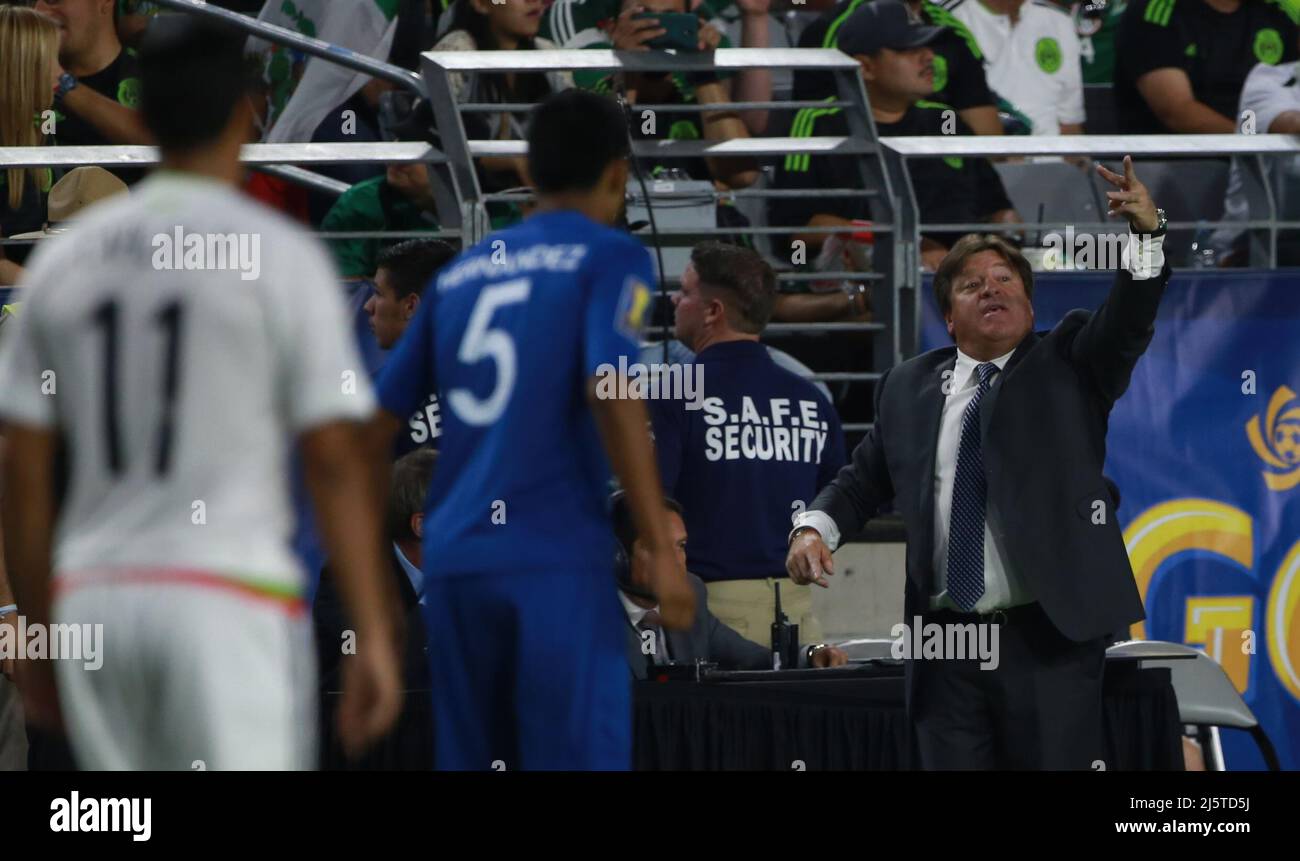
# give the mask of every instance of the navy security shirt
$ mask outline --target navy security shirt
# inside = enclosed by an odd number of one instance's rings
[[[586,397],[590,378],[636,359],[641,322],[650,299],[651,260],[645,248],[631,236],[600,225],[573,211],[541,213],[488,237],[442,268],[379,376],[377,390],[381,405],[396,416],[411,416],[436,390],[442,430],[424,529],[425,574],[435,578],[521,572],[610,574],[614,542],[606,508],[609,465]]]
[[[702,368],[702,408],[689,410],[686,399],[649,400],[658,462],[666,492],[682,504],[688,535],[688,569],[706,581],[783,577],[792,516],[804,510],[846,462],[845,445],[838,414],[814,384],[775,364],[761,342],[735,341],[711,345],[697,355],[694,365]]]

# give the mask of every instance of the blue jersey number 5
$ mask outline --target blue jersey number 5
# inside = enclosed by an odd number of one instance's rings
[[[495,422],[505,410],[516,378],[517,364],[515,344],[509,332],[501,329],[488,329],[492,316],[497,308],[525,301],[530,292],[530,279],[519,278],[486,288],[481,292],[470,317],[456,357],[464,364],[473,364],[489,358],[496,363],[497,377],[496,384],[489,396],[481,400],[465,387],[448,390],[447,399],[450,407],[461,420],[472,426],[484,426]]]

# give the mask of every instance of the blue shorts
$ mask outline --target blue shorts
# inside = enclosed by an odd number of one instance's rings
[[[530,572],[500,573],[428,579],[425,603],[429,647],[435,743],[435,768],[442,770],[626,770],[631,768],[631,677],[624,649],[625,616],[609,571],[553,574]]]

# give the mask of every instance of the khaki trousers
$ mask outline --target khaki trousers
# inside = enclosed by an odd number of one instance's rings
[[[762,646],[770,647],[775,600],[774,583],[781,582],[782,610],[790,622],[799,626],[799,640],[804,646],[822,642],[823,632],[820,624],[812,612],[811,586],[794,584],[789,578],[774,579],[757,579],[721,581],[707,583],[708,609],[714,616],[746,638]]]

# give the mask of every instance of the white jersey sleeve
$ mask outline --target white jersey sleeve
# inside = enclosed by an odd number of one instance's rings
[[[297,434],[334,420],[363,419],[374,413],[376,403],[371,383],[353,336],[339,278],[327,255],[315,240],[301,238],[292,254],[284,255],[267,295],[272,304],[272,325],[280,360],[280,376],[277,382],[290,429]]]

